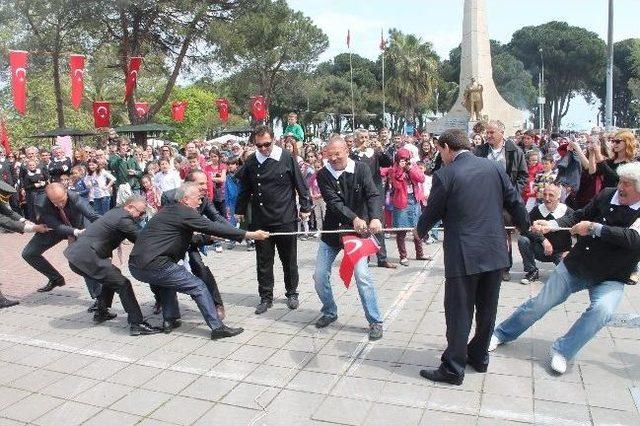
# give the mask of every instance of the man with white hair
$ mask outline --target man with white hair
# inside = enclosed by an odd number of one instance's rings
[[[640,257],[640,162],[634,162],[620,166],[617,171],[620,178],[617,188],[605,188],[583,209],[556,220],[537,220],[530,230],[546,234],[558,228],[572,226],[571,233],[578,236],[577,243],[555,269],[538,295],[523,304],[494,330],[489,349],[493,350],[499,345],[516,339],[550,310],[564,301],[573,293],[583,290],[589,291],[590,305],[566,334],[555,341],[551,348],[551,368],[560,375],[566,371],[567,363],[610,319],[621,299],[625,285],[636,270]]]

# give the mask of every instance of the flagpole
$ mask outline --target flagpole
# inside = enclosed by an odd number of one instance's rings
[[[351,100],[352,123],[352,129],[355,133],[355,113],[354,98],[353,79],[352,56],[352,52],[350,46],[350,33],[349,31],[348,38],[349,57],[350,69],[350,78]]]

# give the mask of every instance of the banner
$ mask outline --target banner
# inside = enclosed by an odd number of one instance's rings
[[[147,115],[149,111],[149,106],[148,102],[135,102],[135,110],[138,117],[143,117]]]
[[[84,89],[84,68],[85,56],[83,55],[72,54],[70,57],[70,67],[71,89],[71,101],[73,106],[76,110],[80,107],[82,100]]]
[[[73,158],[73,144],[71,136],[57,136],[56,139],[56,145],[60,147],[65,154],[65,156],[69,158]]]
[[[225,98],[221,98],[217,100],[216,99],[217,110],[218,108],[219,117],[221,121],[225,122],[228,120],[229,116],[229,103],[227,99]]]
[[[95,127],[98,128],[105,128],[110,126],[110,106],[109,102],[101,101],[95,101],[93,104],[93,112]]]
[[[265,119],[267,115],[267,111],[264,96],[260,95],[252,97],[251,109],[251,113],[255,121],[261,121]]]
[[[128,66],[128,68],[125,89],[125,101],[130,97],[135,89],[137,83],[137,79],[140,66],[142,61],[142,57],[131,57]]]
[[[12,76],[11,83],[14,105],[17,111],[22,115],[24,115],[26,110],[26,92],[27,74],[26,70],[27,66],[28,55],[28,51],[23,51],[9,50],[9,60]]]
[[[347,288],[349,288],[356,264],[363,258],[374,254],[378,252],[379,246],[374,237],[364,238],[352,235],[345,235],[341,237],[344,248],[344,254],[339,269],[339,275]]]
[[[172,104],[172,117],[174,121],[176,121],[180,122],[184,120],[185,111],[188,104],[188,102],[186,101],[174,101]]]

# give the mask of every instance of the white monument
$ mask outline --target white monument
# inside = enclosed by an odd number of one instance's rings
[[[441,118],[426,124],[426,130],[433,133],[441,133],[447,129],[454,128],[470,131],[476,122],[496,119],[502,121],[505,125],[505,136],[512,136],[516,130],[523,127],[524,119],[524,112],[517,109],[506,102],[498,92],[492,77],[492,64],[489,39],[485,15],[485,0],[465,0],[464,5],[463,32],[462,39],[459,90],[458,98],[449,112]]]

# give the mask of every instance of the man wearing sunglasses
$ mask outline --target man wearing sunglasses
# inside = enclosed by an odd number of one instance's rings
[[[250,230],[262,229],[269,232],[296,232],[298,216],[302,221],[308,219],[313,208],[308,189],[295,158],[288,151],[273,145],[273,130],[266,126],[257,126],[251,138],[257,150],[249,158],[237,175],[241,185],[236,207],[236,219],[243,220],[250,205],[251,211],[249,226]],[[277,249],[283,267],[287,304],[290,309],[297,309],[299,305],[297,289],[299,278],[297,260],[297,237],[293,236],[275,236],[263,241],[256,241],[256,247],[258,290],[261,300],[256,309],[255,314],[262,314],[272,306],[273,299],[274,277],[273,270],[275,251]],[[296,197],[300,207],[299,214],[297,208]]]
[[[111,261],[112,252],[126,239],[135,244],[140,228],[136,224],[146,213],[147,203],[144,197],[134,195],[126,200],[123,206],[109,210],[106,214],[86,228],[75,243],[69,246],[64,253],[68,260],[72,271],[86,278],[98,281],[102,284],[102,290],[97,299],[97,310],[94,316],[94,321],[102,322],[106,319],[115,318],[115,314],[109,313],[108,309],[111,305],[114,293],[118,293],[123,307],[127,313],[130,326],[130,334],[133,336],[159,333],[162,329],[153,327],[144,321],[142,314],[131,283]]]

